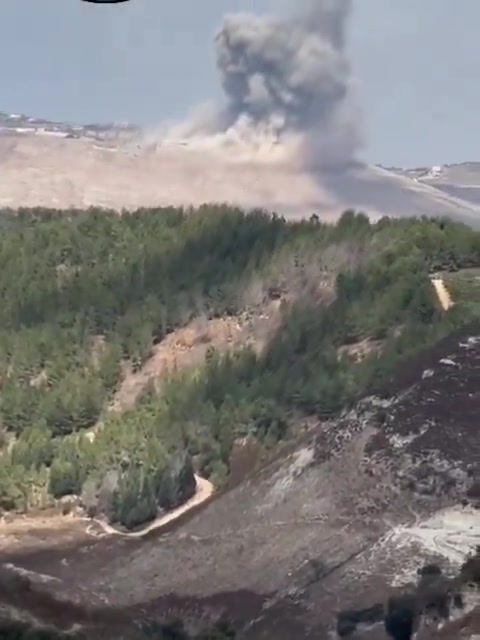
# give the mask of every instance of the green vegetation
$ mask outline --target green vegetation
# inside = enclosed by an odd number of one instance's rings
[[[471,313],[480,316],[480,268],[466,268],[453,271],[443,272],[441,274],[454,300],[459,301],[463,306],[468,308]]]
[[[441,220],[383,220],[371,225],[365,215],[346,212],[335,227],[319,223],[317,219],[292,224],[261,212],[246,213],[226,207],[204,207],[195,212],[170,209],[142,210],[121,216],[100,210],[66,212],[31,210],[2,215],[3,233],[0,239],[1,294],[0,319],[0,434],[4,449],[0,475],[0,507],[6,509],[39,507],[68,494],[80,495],[90,514],[105,512],[111,520],[131,528],[156,516],[158,508],[169,509],[189,497],[195,489],[194,469],[220,485],[226,480],[233,441],[251,433],[268,448],[289,435],[293,421],[307,415],[332,415],[385,379],[399,361],[472,318],[478,309],[462,299],[447,315],[440,310],[427,274],[434,270],[480,266],[480,234],[466,227]],[[208,352],[203,368],[182,371],[167,381],[161,395],[146,393],[135,410],[118,417],[104,411],[121,378],[121,363],[128,359],[137,370],[147,360],[155,343],[199,315],[211,318],[239,313],[281,298],[282,324],[261,356],[250,349],[227,353]],[[367,338],[376,341],[382,348],[360,361],[341,350]],[[329,305],[320,284],[327,282],[337,294]],[[103,425],[92,442],[85,433],[101,419]]]

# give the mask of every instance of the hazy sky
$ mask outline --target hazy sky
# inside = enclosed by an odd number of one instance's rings
[[[1,73],[0,110],[81,122],[123,120],[147,125],[183,116],[197,103],[221,96],[214,60],[212,38],[225,12],[238,11],[277,12],[290,3],[285,0],[133,0],[123,5],[98,6],[77,0],[0,0],[0,45]],[[480,160],[480,40],[477,32],[480,21],[480,0],[354,0],[355,9],[350,26],[350,52],[367,129],[367,144],[364,155],[369,161],[400,165],[436,164],[468,160]]]

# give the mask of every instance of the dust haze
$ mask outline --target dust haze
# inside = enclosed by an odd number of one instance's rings
[[[259,131],[268,133],[278,142],[297,141],[306,163],[318,166],[335,166],[350,161],[358,147],[361,138],[356,110],[353,102],[350,69],[345,53],[345,29],[351,6],[350,0],[319,0],[304,4],[304,11],[288,21],[248,15],[233,15],[226,18],[216,38],[217,65],[227,101],[226,117],[233,128],[240,123]]]
[[[210,202],[223,202],[247,208],[263,208],[290,217],[309,217],[314,212],[326,220],[335,220],[347,207],[366,211],[373,219],[383,216],[449,216],[479,227],[480,205],[399,171],[390,171],[361,162],[363,123],[355,81],[345,49],[353,0],[293,0],[288,17],[228,14],[214,37],[218,78],[225,94],[219,104],[199,104],[183,120],[163,123],[136,133],[128,140],[106,143],[78,134],[56,137],[26,133],[28,122],[14,135],[0,137],[0,162],[2,166],[0,204],[4,206],[105,207],[117,210],[156,206],[197,206]]]

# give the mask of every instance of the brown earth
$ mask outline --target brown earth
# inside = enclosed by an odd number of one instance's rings
[[[432,283],[434,287],[439,301],[444,311],[446,311],[454,305],[452,298],[443,278],[436,276],[438,277],[432,277]]]
[[[184,327],[174,331],[153,348],[152,355],[141,369],[135,372],[128,364],[125,365],[123,380],[113,399],[110,410],[117,413],[132,409],[143,390],[151,383],[155,386],[156,391],[160,390],[162,382],[171,375],[183,370],[203,364],[208,350],[213,348],[219,352],[249,346],[259,353],[263,349],[278,326],[281,318],[279,300],[274,300],[251,313],[246,312],[236,316],[208,319],[204,317],[197,318]]]

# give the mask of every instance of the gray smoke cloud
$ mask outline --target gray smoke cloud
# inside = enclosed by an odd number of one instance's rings
[[[304,10],[288,19],[275,19],[245,14],[227,16],[215,40],[217,63],[227,100],[226,115],[231,125],[243,121],[260,130],[273,132],[280,142],[295,138],[300,145],[303,157],[310,167],[328,167],[342,165],[352,160],[361,143],[359,116],[354,100],[350,67],[345,51],[346,26],[351,9],[351,0],[311,0],[303,5]]]

